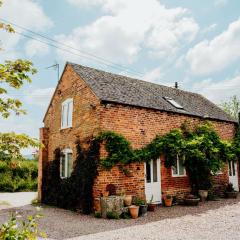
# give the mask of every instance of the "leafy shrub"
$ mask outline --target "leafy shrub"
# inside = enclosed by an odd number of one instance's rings
[[[101,212],[95,212],[94,216],[96,217],[94,218],[102,218]]]
[[[35,161],[24,160],[22,161],[16,161],[8,162],[0,161],[0,191],[3,192],[8,192],[27,191],[36,191],[37,189],[37,179],[38,171],[37,162]]]
[[[120,217],[118,213],[114,212],[107,212],[106,215],[108,219],[119,219]]]
[[[17,221],[17,220],[16,216],[11,216],[11,218],[5,223],[1,226],[0,231],[0,239],[5,240],[9,240],[14,239],[19,240],[23,240],[28,239],[35,240],[39,239],[36,237],[41,236],[43,239],[46,235],[38,230],[37,219],[41,217],[41,215],[36,215],[34,216],[28,216],[26,220]]]

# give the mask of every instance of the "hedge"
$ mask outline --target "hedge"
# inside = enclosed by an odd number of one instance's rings
[[[37,161],[29,160],[25,160],[21,161],[13,162],[7,163],[9,162],[0,161],[0,192],[11,192],[30,191],[36,191],[37,189],[37,182],[38,170]]]

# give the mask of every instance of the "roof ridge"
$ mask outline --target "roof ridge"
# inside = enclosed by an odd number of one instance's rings
[[[141,79],[136,78],[128,76],[115,73],[114,73],[107,71],[91,67],[80,64],[75,63],[71,62],[66,62],[71,65],[75,65],[85,68],[97,71],[104,73],[105,73],[117,76],[123,78],[128,78],[132,80],[138,81],[149,84],[150,85],[162,86],[163,87],[172,89],[176,91],[188,93],[189,95],[189,93],[194,95],[196,94],[202,96],[202,95],[198,93],[185,90],[173,87],[167,86],[165,85],[152,82]]]

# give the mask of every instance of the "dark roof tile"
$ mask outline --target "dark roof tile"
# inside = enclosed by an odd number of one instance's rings
[[[142,107],[150,108],[165,111],[187,114],[200,117],[225,121],[236,122],[236,121],[220,108],[204,97],[199,94],[185,91],[178,89],[156,84],[119,75],[95,69],[72,63],[69,63],[75,71],[91,88],[100,100]],[[174,106],[164,99],[164,97],[170,97],[183,106],[184,109],[175,108]]]

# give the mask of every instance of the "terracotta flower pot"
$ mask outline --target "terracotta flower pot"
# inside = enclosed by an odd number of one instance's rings
[[[109,195],[109,191],[104,191],[103,193],[103,197],[108,197]]]
[[[226,197],[229,198],[237,198],[238,194],[238,192],[234,191],[230,192],[226,192]]]
[[[127,195],[125,196],[124,197],[124,202],[125,206],[130,206],[132,203],[132,195]]]
[[[171,198],[165,198],[164,201],[166,207],[171,207],[172,205],[172,203],[173,199]]]
[[[208,194],[208,190],[199,190],[198,193],[200,197],[201,201],[205,201],[207,198]]]
[[[132,218],[134,219],[138,218],[139,210],[139,206],[132,205],[129,207],[129,211]]]
[[[154,204],[150,203],[149,205],[148,203],[148,211],[154,212],[156,208],[156,204]]]

